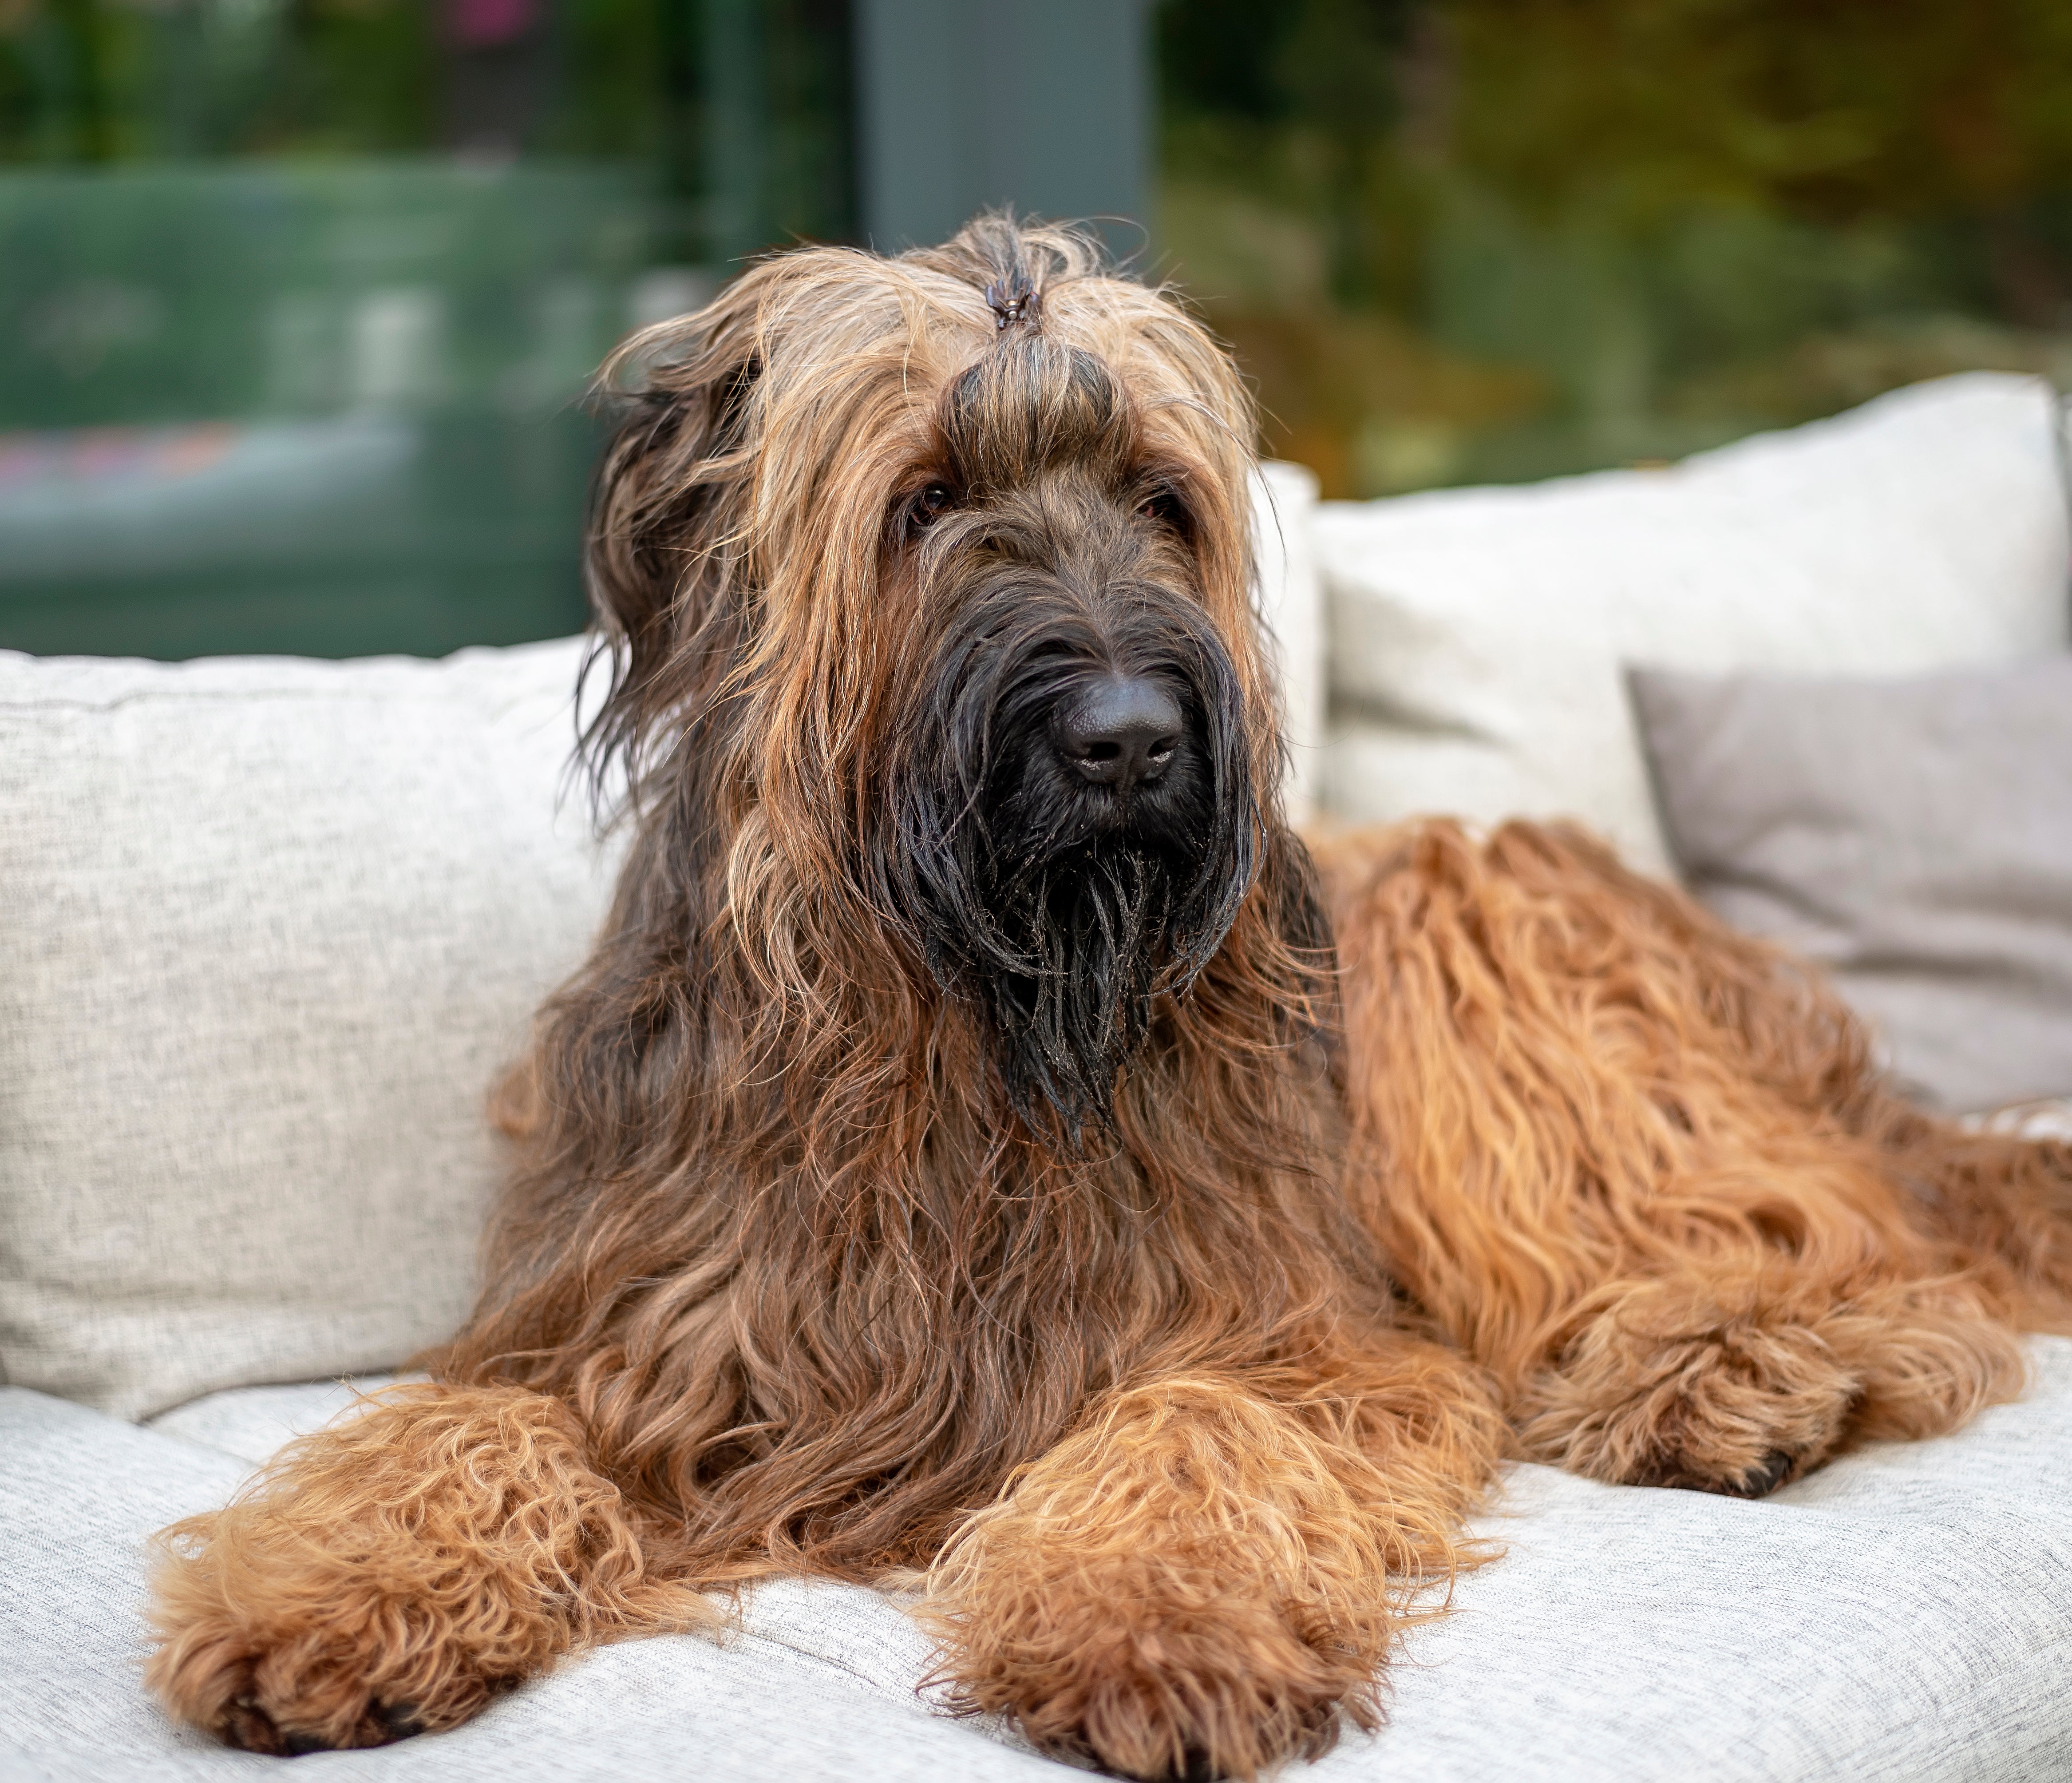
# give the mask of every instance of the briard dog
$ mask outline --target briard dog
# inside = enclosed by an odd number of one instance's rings
[[[1111,272],[1087,237],[989,216],[942,247],[898,256],[808,249],[754,266],[705,310],[638,336],[610,374],[627,416],[599,477],[587,568],[610,678],[586,747],[632,830],[615,904],[588,963],[551,1002],[497,1106],[517,1150],[471,1320],[416,1385],[293,1447],[228,1508],[171,1530],[157,1581],[152,1685],[182,1718],[260,1752],[363,1746],[455,1725],[568,1652],[635,1633],[717,1626],[734,1588],[780,1573],[898,1587],[940,1645],[937,1701],[1010,1721],[1038,1748],[1136,1778],[1253,1775],[1381,1719],[1380,1673],[1396,1633],[1479,1554],[1463,1524],[1507,1456],[1619,1481],[1758,1495],[1856,1441],[1945,1432],[2021,1382],[2016,1330],[2066,1322],[2072,1151],[1936,1123],[1885,1092],[1860,1029],[1819,982],[1571,830],[1513,823],[1479,838],[1446,821],[1304,846],[1284,818],[1275,673],[1256,610],[1248,514],[1255,415],[1228,359],[1171,297]]]

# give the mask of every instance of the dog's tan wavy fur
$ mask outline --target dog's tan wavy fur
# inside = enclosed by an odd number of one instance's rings
[[[1715,920],[1685,896],[1622,869],[1607,849],[1576,831],[1512,823],[1480,845],[1453,825],[1432,822],[1405,832],[1340,838],[1323,846],[1345,973],[1346,1024],[1364,1205],[1400,1279],[1445,1332],[1492,1370],[1524,1455],[1606,1480],[1766,1490],[1856,1439],[1924,1437],[1951,1429],[2021,1383],[2015,1328],[2064,1328],[2072,1310],[2072,1147],[1961,1130],[1922,1115],[1883,1088],[1864,1030],[1814,974]]]
[[[1377,1719],[1390,1641],[1478,1551],[1461,1533],[1506,1447],[1604,1477],[1753,1492],[1860,1437],[1943,1431],[2019,1380],[2012,1328],[2065,1318],[2067,1151],[1963,1134],[1903,1109],[1878,1087],[1858,1030],[1817,984],[1572,834],[1516,826],[1480,844],[1444,823],[1322,850],[1342,978],[1333,970],[1308,854],[1281,818],[1272,672],[1253,612],[1246,530],[1252,410],[1225,356],[1169,296],[1108,273],[1084,237],[986,218],[946,247],[893,258],[812,249],[754,266],[705,311],[637,339],[611,372],[635,406],[601,476],[590,568],[612,681],[590,744],[601,776],[623,767],[632,841],[614,908],[588,965],[552,1003],[499,1106],[519,1155],[491,1231],[483,1299],[434,1376],[288,1452],[228,1509],[168,1532],[150,1681],[179,1715],[257,1750],[363,1744],[454,1725],[563,1653],[627,1633],[716,1626],[726,1590],[782,1571],[917,1587],[951,1708],[1010,1716],[1039,1747],[1133,1776],[1254,1775]],[[1244,900],[1198,978],[1158,989],[1146,1034],[1092,1129],[1012,1099],[974,1007],[943,986],[874,866],[935,639],[955,618],[976,520],[899,525],[942,460],[946,392],[976,388],[988,525],[1040,541],[1058,565],[1093,536],[1203,617],[1227,656],[1256,804]],[[1026,305],[988,301],[1011,273],[1028,278]],[[1143,517],[1174,491],[1186,524]]]

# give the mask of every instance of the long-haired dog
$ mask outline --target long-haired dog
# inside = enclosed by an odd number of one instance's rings
[[[549,1006],[502,1106],[521,1154],[494,1222],[479,1306],[421,1385],[292,1447],[229,1508],[174,1530],[158,1581],[151,1684],[184,1719],[261,1752],[364,1745],[452,1725],[586,1643],[717,1623],[730,1589],[775,1572],[904,1586],[940,1645],[943,1700],[1012,1719],[1038,1748],[1139,1778],[1256,1773],[1379,1719],[1379,1675],[1395,1633],[1475,1551],[1461,1530],[1506,1453],[1621,1480],[1757,1494],[1858,1439],[1946,1431],[2020,1382],[2016,1329],[2067,1319],[2069,1149],[1965,1134],[1913,1113],[1881,1089],[1858,1029],[1817,982],[1571,832],[1513,825],[1480,842],[1445,822],[1321,846],[1322,875],[1282,817],[1274,677],[1254,609],[1246,495],[1254,416],[1225,356],[1170,298],[1108,272],[1086,239],[993,217],[927,252],[800,251],[755,266],[705,311],[640,336],[620,368],[631,413],[601,476],[588,570],[612,670],[589,759],[625,778],[633,837],[614,907],[587,966]]]

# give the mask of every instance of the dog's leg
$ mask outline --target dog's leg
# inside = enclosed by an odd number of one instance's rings
[[[1996,1290],[2012,1306],[2022,1328],[2072,1334],[2072,1139],[2019,1137],[2006,1132],[1971,1130],[1885,1097],[1860,1111],[1856,1125],[1864,1137],[1876,1143],[1914,1191],[1932,1226],[1967,1254],[1982,1260]]]
[[[1120,1391],[954,1534],[931,1571],[923,1619],[944,1641],[943,1674],[961,1712],[1007,1714],[1039,1748],[1135,1778],[1252,1777],[1289,1756],[1318,1755],[1334,1743],[1342,1714],[1364,1729],[1379,1723],[1378,1675],[1396,1630],[1420,1587],[1445,1582],[1468,1554],[1457,1544],[1461,1519],[1490,1474],[1502,1431],[1486,1386],[1450,1353],[1407,1344],[1391,1366],[1309,1386],[1307,1397],[1260,1380],[1190,1375]]]
[[[157,1640],[147,1682],[175,1715],[237,1746],[275,1754],[381,1744],[410,1733],[450,1728],[569,1650],[620,1634],[709,1623],[715,1612],[692,1590],[653,1576],[639,1528],[617,1489],[588,1465],[576,1419],[559,1401],[516,1390],[433,1386],[391,1390],[362,1414],[293,1445],[227,1508],[164,1532],[152,1610]]]
[[[1392,1262],[1426,1311],[1498,1378],[1527,1452],[1601,1478],[1759,1493],[1860,1436],[1934,1434],[2019,1389],[2015,1301],[1918,1191],[1930,1154],[1896,1141],[1864,1036],[1831,993],[1769,949],[1728,932],[1683,895],[1622,871],[1605,850],[1573,834],[1508,825],[1484,844],[1440,823],[1322,849],[1344,966],[1348,1085],[1358,1139],[1352,1186]]]
[[[1782,1259],[1713,1258],[1680,1270],[1608,1283],[1579,1303],[1546,1365],[1522,1381],[1513,1402],[1523,1454],[1605,1481],[1690,1488],[1757,1497],[1816,1465],[1848,1441],[1932,1436],[1961,1425],[1983,1406],[2018,1391],[2023,1363],[2013,1335],[1973,1282],[1860,1280],[1852,1283],[1795,1270]]]

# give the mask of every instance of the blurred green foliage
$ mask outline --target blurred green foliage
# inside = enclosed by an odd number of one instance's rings
[[[331,158],[441,153],[639,161],[673,204],[657,222],[664,257],[730,257],[794,237],[846,238],[854,226],[848,0],[0,0],[0,164],[97,164],[223,157]]]
[[[1160,14],[1163,147],[1159,237],[1170,274],[1190,290],[1252,369],[1272,417],[1270,444],[1314,463],[1334,494],[1382,493],[1435,484],[1521,478],[1664,456],[1832,411],[1903,382],[1974,366],[2072,373],[2072,6],[2052,0],[1167,0]]]
[[[590,439],[578,406],[586,372],[627,327],[692,303],[738,256],[796,238],[853,239],[857,224],[851,0],[0,0],[0,644],[134,649],[430,648],[573,624],[581,607],[574,554]],[[1269,410],[1268,446],[1314,464],[1334,495],[1372,494],[1656,459],[1835,410],[1902,382],[1977,366],[2072,374],[2072,3],[2042,0],[1159,0],[1161,179],[1153,225],[1158,258],[1239,350]],[[182,540],[157,566],[136,540]]]
[[[585,488],[597,441],[582,399],[594,368],[627,330],[701,303],[732,258],[802,235],[845,238],[853,229],[847,0],[0,0],[0,647],[183,654],[230,649],[423,652],[571,631],[583,618],[578,561]]]

